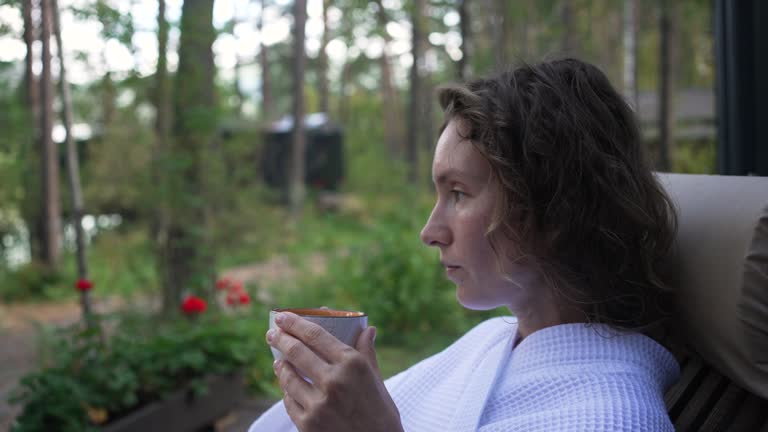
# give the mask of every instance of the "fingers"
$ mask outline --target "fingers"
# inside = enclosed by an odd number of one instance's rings
[[[289,333],[324,358],[331,362],[339,361],[342,357],[343,353],[351,348],[340,341],[320,326],[289,312],[285,312],[277,315],[275,321],[279,328]],[[303,365],[292,361],[299,369],[304,370]]]
[[[315,381],[324,374],[328,366],[326,362],[305,345],[304,343],[285,331],[275,329],[267,332],[267,341],[271,346],[280,351],[283,355],[283,359],[298,368],[311,379]]]
[[[381,376],[378,364],[375,348],[376,327],[371,326],[365,329],[358,338],[355,346],[356,350],[362,354],[373,369],[381,379]]]
[[[288,414],[294,421],[294,423],[297,423],[296,419],[297,420],[303,416],[304,412],[304,408],[294,399],[290,395],[285,394],[283,400],[284,405],[286,410]]]
[[[276,363],[275,371],[278,377],[280,386],[283,390],[284,394],[288,396],[301,407],[305,407],[309,405],[311,398],[318,396],[318,390],[311,385],[302,377],[298,374],[296,370],[291,364],[284,361],[280,361]]]

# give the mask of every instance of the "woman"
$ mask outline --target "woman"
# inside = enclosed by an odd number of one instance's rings
[[[383,383],[379,376],[374,347],[375,327],[362,332],[355,349],[345,346],[318,327],[291,314],[285,314],[279,330],[267,334],[268,343],[284,352],[287,360],[276,364],[276,372],[286,397],[252,425],[251,431],[333,431],[604,431],[673,431],[663,400],[663,392],[679,378],[679,368],[673,356],[654,337],[666,315],[667,293],[656,268],[670,245],[676,228],[671,204],[644,160],[638,127],[630,109],[597,68],[577,60],[567,59],[520,67],[495,77],[441,89],[439,96],[446,120],[434,154],[432,173],[438,200],[420,236],[426,245],[437,247],[448,278],[456,284],[458,302],[470,309],[487,309],[506,306],[515,318],[496,318],[480,324],[446,349]],[[297,368],[312,381],[299,379]]]

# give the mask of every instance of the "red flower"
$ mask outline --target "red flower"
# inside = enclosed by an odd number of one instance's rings
[[[93,288],[93,284],[90,280],[84,279],[79,279],[76,284],[76,287],[79,291],[84,292],[91,290]]]
[[[229,294],[228,296],[227,294],[226,301],[227,305],[232,306],[236,305],[237,299],[236,297],[231,294]]]
[[[201,298],[196,296],[190,295],[183,301],[182,306],[182,311],[187,314],[197,314],[201,313],[205,311],[207,307],[206,301]]]
[[[244,287],[242,282],[238,281],[234,281],[230,287],[230,292],[241,293],[244,291]]]
[[[224,277],[218,280],[217,280],[215,285],[218,290],[223,290],[229,287],[231,282],[229,278]]]
[[[239,298],[239,301],[241,305],[246,305],[250,303],[250,298],[248,294],[246,293],[242,293]]]

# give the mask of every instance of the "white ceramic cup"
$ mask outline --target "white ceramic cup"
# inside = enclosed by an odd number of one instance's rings
[[[354,347],[357,340],[360,334],[367,326],[367,316],[364,312],[338,310],[319,308],[279,308],[270,310],[269,321],[269,329],[276,329],[275,316],[281,312],[290,312],[300,316],[309,321],[319,325],[340,341],[350,346]],[[281,352],[273,347],[270,347],[275,360],[280,360],[283,356]]]

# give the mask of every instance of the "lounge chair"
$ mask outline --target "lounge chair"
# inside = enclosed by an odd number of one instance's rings
[[[751,177],[661,174],[660,179],[675,203],[679,216],[679,233],[674,251],[667,263],[676,290],[677,308],[673,327],[679,346],[674,353],[681,362],[682,373],[680,381],[668,391],[665,398],[669,414],[678,431],[768,431],[768,177]]]

